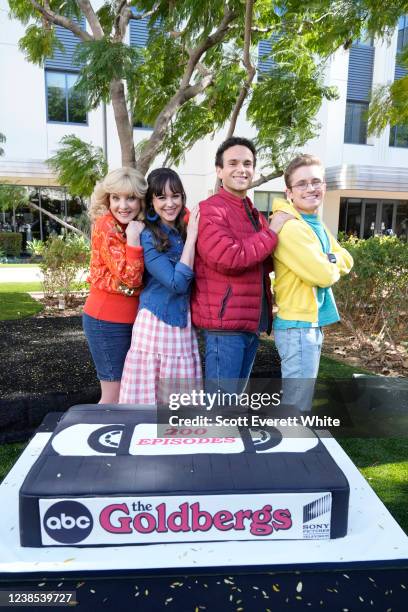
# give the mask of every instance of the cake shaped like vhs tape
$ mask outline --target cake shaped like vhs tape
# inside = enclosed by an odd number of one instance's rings
[[[323,539],[343,537],[347,532],[349,486],[346,478],[318,436],[312,431],[302,427],[298,437],[295,429],[288,435],[275,428],[254,430],[249,428],[223,429],[217,426],[194,428],[185,436],[179,435],[176,428],[158,428],[155,422],[156,412],[127,406],[74,406],[62,417],[49,441],[28,474],[20,490],[20,536],[22,546],[96,546],[227,540]]]

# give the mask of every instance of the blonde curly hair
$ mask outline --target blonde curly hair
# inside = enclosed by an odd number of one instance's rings
[[[89,203],[88,214],[93,224],[98,218],[106,213],[109,208],[109,197],[111,193],[120,193],[133,194],[141,200],[141,209],[136,220],[144,220],[145,202],[144,198],[148,187],[146,180],[140,172],[133,168],[129,167],[123,167],[112,171],[106,175],[104,179],[96,184]]]

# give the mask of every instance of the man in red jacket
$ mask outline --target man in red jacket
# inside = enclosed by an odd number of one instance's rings
[[[195,326],[204,329],[206,349],[205,358],[205,372],[207,387],[227,389],[231,393],[243,392],[251,371],[258,346],[260,332],[271,332],[272,311],[269,273],[272,269],[272,254],[277,245],[279,231],[290,215],[285,213],[274,215],[270,225],[259,213],[247,196],[254,175],[256,160],[256,151],[252,142],[244,138],[232,137],[221,144],[216,153],[216,173],[222,184],[219,192],[200,203],[200,220],[195,261],[195,285],[192,296],[192,319]]]

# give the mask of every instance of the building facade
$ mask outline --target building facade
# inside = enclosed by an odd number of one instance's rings
[[[303,151],[317,154],[326,166],[327,192],[322,217],[333,232],[341,231],[362,237],[391,231],[406,238],[408,229],[408,125],[385,129],[379,138],[368,137],[365,115],[372,86],[384,84],[405,74],[396,61],[397,52],[408,39],[408,19],[402,17],[391,42],[364,40],[358,41],[347,51],[341,50],[332,56],[326,71],[326,83],[337,86],[340,95],[337,100],[323,103],[317,118],[321,126],[319,137],[309,142]],[[104,148],[111,169],[120,166],[120,150],[112,109],[109,105],[87,113],[80,98],[73,89],[77,73],[72,57],[76,43],[74,36],[60,29],[58,34],[65,46],[65,53],[58,53],[41,68],[28,62],[17,45],[25,30],[20,23],[8,18],[7,0],[0,0],[0,77],[4,86],[0,95],[0,130],[7,138],[4,156],[0,157],[0,182],[27,186],[30,199],[68,221],[81,213],[81,203],[60,186],[45,161],[55,153],[63,136],[69,133]],[[216,178],[214,167],[215,150],[225,136],[222,129],[214,139],[207,138],[196,144],[178,169],[184,183],[190,205],[205,198],[213,192]],[[274,196],[283,194],[284,184],[281,178],[257,187],[251,194],[259,209],[268,215]],[[15,212],[13,223],[31,225],[33,237],[43,238],[54,229],[46,219],[28,210]],[[129,30],[129,44],[143,46],[147,39],[143,21],[132,21]],[[254,129],[241,116],[235,133],[250,138],[254,136]],[[137,123],[133,132],[136,144],[147,137],[149,129]],[[2,224],[10,222],[10,216],[3,215]],[[160,166],[163,160],[159,157],[155,161],[154,167]]]

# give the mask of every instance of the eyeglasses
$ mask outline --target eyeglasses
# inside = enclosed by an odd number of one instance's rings
[[[295,188],[299,189],[303,191],[307,189],[309,185],[311,185],[313,189],[318,189],[322,187],[324,183],[325,182],[319,179],[313,179],[310,181],[305,181],[307,180],[300,181],[297,183],[291,186],[292,189]]]

